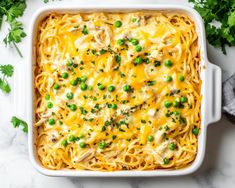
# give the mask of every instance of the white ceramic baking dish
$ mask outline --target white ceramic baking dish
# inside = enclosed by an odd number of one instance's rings
[[[37,11],[33,16],[29,38],[30,40],[30,58],[27,67],[27,74],[25,79],[21,79],[20,82],[26,83],[26,97],[28,100],[26,108],[27,114],[27,121],[29,124],[29,135],[28,133],[29,151],[30,159],[34,167],[43,174],[51,176],[71,176],[86,177],[90,176],[101,177],[123,177],[146,176],[174,176],[190,174],[199,168],[204,158],[206,142],[207,125],[217,121],[221,118],[221,69],[217,66],[210,63],[207,58],[206,41],[203,21],[199,14],[196,11],[189,7],[176,5],[128,5],[116,6],[112,5],[102,6],[95,5],[89,6],[76,6],[73,4],[62,6],[45,7]],[[138,171],[123,171],[107,172],[72,170],[51,170],[47,169],[41,165],[37,157],[34,141],[34,132],[33,121],[34,113],[33,102],[34,98],[33,71],[32,69],[35,62],[35,46],[38,23],[50,13],[54,12],[65,13],[105,11],[112,12],[119,12],[138,11],[140,10],[152,10],[180,11],[187,14],[195,21],[199,38],[198,40],[200,51],[202,68],[200,73],[202,81],[202,87],[201,91],[202,93],[201,116],[202,119],[200,135],[198,137],[198,150],[196,158],[192,164],[184,169],[172,170],[164,170]]]

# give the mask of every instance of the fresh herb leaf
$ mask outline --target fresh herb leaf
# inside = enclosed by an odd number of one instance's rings
[[[13,116],[11,120],[11,122],[14,128],[20,127],[21,125],[23,132],[27,133],[28,131],[28,126],[26,122],[20,119],[15,116]]]
[[[3,20],[4,16],[6,16],[6,22],[9,24],[8,33],[4,39],[5,40],[3,40],[6,45],[13,45],[17,51],[20,56],[21,58],[22,56],[22,55],[19,49],[16,44],[21,42],[22,40],[26,35],[27,34],[23,31],[23,27],[22,23],[17,20],[17,18],[22,16],[26,7],[26,1],[24,0],[7,0],[5,1],[0,1],[0,27],[1,27]]]
[[[0,65],[0,72],[4,75],[2,76],[11,77],[13,75],[14,69],[12,65],[8,64],[9,65]]]
[[[222,52],[226,55],[226,51],[225,46],[235,46],[235,1],[233,0],[189,0],[189,2],[193,3],[195,11],[196,10],[197,10],[204,20],[206,32],[207,39],[209,43],[215,47],[221,48]]]
[[[8,64],[9,65],[0,65],[0,88],[3,92],[8,93],[10,93],[11,89],[9,84],[8,83],[6,79],[6,77],[10,77],[12,76],[14,71],[13,66]]]
[[[0,88],[3,92],[8,93],[10,93],[11,89],[7,81],[3,79],[0,78]]]

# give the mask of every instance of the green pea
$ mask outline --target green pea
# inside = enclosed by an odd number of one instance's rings
[[[141,64],[143,61],[142,57],[136,57],[135,62],[137,64]]]
[[[67,72],[63,72],[61,76],[63,76],[61,77],[65,79],[68,78],[68,73]]]
[[[165,66],[168,67],[172,67],[173,64],[171,60],[166,60],[164,63]]]
[[[168,147],[169,147],[170,150],[175,150],[176,146],[174,143],[170,143]]]
[[[165,157],[163,160],[164,164],[169,164],[170,160],[168,157]]]
[[[137,18],[132,18],[131,20],[133,23],[137,21]]]
[[[45,98],[46,100],[50,100],[50,95],[46,95]]]
[[[71,112],[72,111],[76,111],[77,110],[77,106],[75,104],[71,104],[70,107]]]
[[[84,138],[86,136],[82,133],[80,133],[79,136],[79,138]]]
[[[180,102],[183,103],[187,102],[187,98],[184,96],[180,98]]]
[[[148,141],[151,142],[155,139],[154,138],[152,135],[149,135],[147,138]]]
[[[49,125],[54,125],[55,124],[55,120],[52,118],[51,117],[48,121]]]
[[[178,116],[180,114],[179,111],[174,111],[174,115]]]
[[[106,148],[106,144],[105,141],[103,141],[99,143],[99,148],[101,149],[105,149]]]
[[[88,86],[88,90],[91,91],[92,90],[92,86]]]
[[[72,86],[76,86],[78,83],[77,79],[73,80],[71,80],[70,83]]]
[[[115,89],[115,87],[111,85],[111,86],[108,87],[108,91],[111,92],[113,92]]]
[[[70,67],[71,66],[73,65],[73,61],[70,59],[68,60],[67,61],[66,66]]]
[[[99,83],[98,84],[98,89],[100,90],[104,90],[105,88],[105,86],[103,84]]]
[[[74,142],[78,139],[73,135],[70,135],[68,139],[70,142]]]
[[[66,95],[67,99],[71,100],[72,98],[73,100],[73,93],[72,92],[68,92]]]
[[[131,39],[132,46],[133,45],[135,46],[139,44],[139,41],[136,39]]]
[[[67,140],[63,140],[61,143],[62,146],[66,147],[68,144]]]
[[[178,77],[179,81],[184,81],[185,79],[183,75],[181,75]]]
[[[112,104],[111,107],[113,109],[117,109],[117,104]]]
[[[87,76],[81,76],[80,78],[81,82],[86,82],[87,78]]]
[[[78,67],[78,64],[73,64],[73,67],[76,68]]]
[[[172,76],[167,76],[166,78],[166,82],[171,82],[173,80]]]
[[[52,102],[48,102],[47,106],[49,109],[53,107],[53,103]]]
[[[84,142],[80,142],[79,144],[80,148],[85,148],[86,147],[86,143]]]
[[[83,83],[81,83],[80,88],[81,90],[85,91],[87,88],[87,84]]]
[[[174,107],[178,107],[179,106],[179,102],[178,101],[174,101],[173,104]]]
[[[124,39],[118,39],[117,43],[120,45],[124,45],[125,43]]]
[[[192,129],[192,133],[197,136],[199,133],[199,129],[196,127]]]
[[[57,90],[61,87],[57,84],[54,84],[53,88],[56,90]]]
[[[167,108],[171,107],[172,103],[168,101],[165,101],[164,104],[165,107]]]
[[[136,52],[138,52],[142,51],[142,47],[138,45],[135,47]]]
[[[129,85],[125,85],[124,87],[123,85],[123,89],[125,92],[129,92],[131,90],[131,86]]]
[[[114,25],[115,25],[116,28],[120,28],[122,26],[122,22],[119,20],[117,21],[116,21]]]

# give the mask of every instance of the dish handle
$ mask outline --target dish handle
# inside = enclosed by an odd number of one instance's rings
[[[24,66],[23,66],[19,64],[17,65],[15,65],[14,85],[14,106],[15,104],[14,113],[15,115],[20,118],[25,119],[26,107],[26,99],[25,95],[26,89],[25,83],[26,75]]]
[[[208,125],[215,122],[219,121],[221,117],[221,113],[222,89],[222,77],[221,68],[216,65],[212,64],[213,63],[208,62],[207,67],[205,83],[206,92],[205,96],[206,104],[205,108],[206,124]]]

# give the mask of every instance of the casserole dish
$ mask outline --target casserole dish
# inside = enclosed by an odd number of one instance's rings
[[[164,176],[185,175],[193,172],[199,167],[203,160],[205,152],[206,129],[209,124],[219,120],[221,115],[221,73],[220,68],[212,64],[207,60],[206,49],[206,44],[205,33],[201,17],[191,8],[175,5],[137,5],[133,6],[120,7],[107,6],[93,7],[89,6],[69,7],[71,6],[63,7],[49,7],[39,10],[34,16],[32,22],[30,34],[30,62],[33,63],[28,65],[27,70],[30,74],[27,77],[27,81],[26,86],[28,90],[27,96],[30,100],[27,105],[27,111],[29,126],[29,152],[31,161],[38,171],[44,174],[54,176]],[[34,109],[33,105],[34,95],[33,97],[34,90],[34,86],[32,81],[34,77],[32,68],[35,63],[36,58],[34,49],[36,40],[38,25],[42,19],[43,19],[49,14],[53,12],[64,13],[85,12],[100,11],[117,12],[140,11],[138,10],[174,11],[179,12],[183,12],[192,18],[196,24],[196,27],[198,35],[198,44],[200,51],[201,66],[200,75],[202,81],[201,92],[202,97],[201,110],[201,132],[198,138],[198,150],[196,158],[192,164],[184,169],[170,170],[133,171],[126,171],[104,172],[91,171],[71,170],[50,170],[43,167],[38,160],[34,143],[35,135],[35,131],[33,127],[34,118]]]

